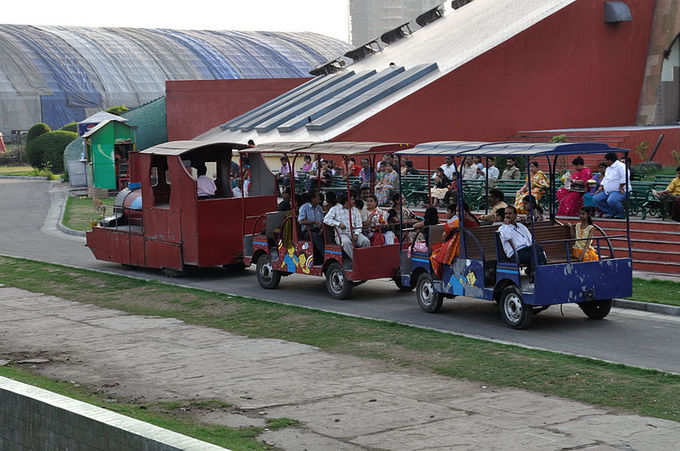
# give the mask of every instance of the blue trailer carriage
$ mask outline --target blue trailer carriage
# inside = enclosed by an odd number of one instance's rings
[[[534,244],[538,243],[546,252],[547,265],[535,265],[531,274],[526,266],[520,265],[516,252],[511,260],[505,256],[498,232],[499,225],[484,225],[467,229],[462,221],[459,229],[460,251],[450,266],[445,264],[438,279],[433,271],[430,261],[432,245],[441,239],[443,225],[430,226],[427,252],[418,252],[412,245],[411,252],[402,251],[401,262],[402,285],[415,285],[418,303],[423,310],[433,313],[440,310],[444,298],[463,296],[495,301],[506,324],[517,329],[528,328],[536,314],[556,304],[576,303],[589,318],[598,320],[608,316],[614,297],[629,297],[632,293],[632,260],[629,217],[627,211],[625,235],[609,236],[596,225],[590,240],[600,260],[587,262],[572,257],[572,246],[577,240],[572,235],[570,226],[556,221],[556,168],[559,156],[603,154],[610,152],[627,155],[627,150],[614,148],[602,143],[521,143],[434,142],[419,145],[411,149],[397,152],[399,158],[415,156],[438,157],[452,156],[456,164],[461,166],[467,157],[525,157],[527,174],[532,161],[547,162],[551,187],[547,195],[549,202],[549,220],[534,223],[533,219],[527,223]],[[611,239],[626,237],[628,245],[628,258],[615,258]],[[457,209],[459,218],[463,218],[463,182],[461,172],[457,170]],[[532,246],[532,262],[537,262],[536,247]],[[534,218],[531,210],[528,217]]]

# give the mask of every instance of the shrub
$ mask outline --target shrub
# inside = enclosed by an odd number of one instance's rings
[[[60,130],[73,132],[77,133],[78,123],[74,121],[73,121],[61,127]]]
[[[36,138],[51,131],[50,127],[44,123],[40,122],[33,125],[29,130],[26,137],[26,142],[27,144]]]
[[[29,163],[34,167],[40,169],[46,168],[51,170],[55,173],[60,173],[64,172],[64,166],[63,155],[65,147],[77,138],[77,134],[69,131],[60,130],[50,132],[38,137],[27,145],[26,150]]]
[[[124,105],[119,105],[117,106],[113,106],[105,110],[107,112],[111,114],[118,115],[120,115],[130,110]]]

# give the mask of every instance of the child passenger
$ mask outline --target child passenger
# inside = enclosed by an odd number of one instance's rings
[[[584,207],[579,210],[579,216],[580,222],[574,224],[575,238],[580,241],[575,241],[572,250],[572,255],[573,257],[587,262],[600,260],[597,253],[591,244],[591,237],[594,227],[592,223],[591,208]]]

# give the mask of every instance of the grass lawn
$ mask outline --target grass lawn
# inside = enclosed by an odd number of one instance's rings
[[[652,370],[641,369],[584,358],[522,348],[389,323],[347,317],[252,299],[168,285],[153,281],[145,281],[19,259],[0,257],[0,283],[71,300],[138,314],[177,318],[188,323],[221,329],[244,336],[281,339],[316,346],[326,351],[382,360],[454,378],[462,378],[501,387],[514,387],[562,397],[632,413],[680,421],[680,376]]]
[[[33,168],[30,166],[0,166],[0,176],[22,176],[41,177],[45,177],[50,180],[56,180],[64,174],[55,174],[48,170],[44,169],[40,170],[40,169]]]
[[[17,367],[0,367],[0,376],[9,378],[97,406],[170,430],[230,449],[239,450],[271,450],[271,447],[257,440],[257,436],[265,430],[260,427],[252,427],[233,428],[217,425],[196,423],[191,417],[200,411],[209,412],[219,410],[228,412],[233,409],[229,404],[214,400],[199,400],[195,399],[184,401],[145,403],[121,402],[117,399],[114,403],[105,394],[97,393],[80,386],[76,387],[72,383],[52,380],[41,376],[37,376]],[[299,424],[296,420],[285,418],[274,418],[267,421],[267,428],[272,430],[295,426]]]
[[[30,166],[2,166],[0,169],[0,175],[7,176],[30,176],[34,174],[34,169]]]
[[[87,231],[91,229],[92,222],[102,218],[101,212],[98,212],[92,199],[85,197],[69,197],[66,204],[62,224],[71,229],[79,231]],[[105,215],[109,215],[114,211],[112,209],[114,198],[106,198],[101,200],[105,210]]]
[[[659,280],[648,280],[633,278],[633,296],[627,299],[641,301],[680,306],[680,283],[671,281]]]

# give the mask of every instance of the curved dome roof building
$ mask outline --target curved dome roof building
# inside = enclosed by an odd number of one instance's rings
[[[25,129],[40,120],[55,128],[74,120],[81,120],[91,113],[110,106],[123,104],[133,108],[165,94],[165,80],[200,80],[246,78],[281,78],[309,76],[310,69],[346,51],[349,45],[336,39],[313,33],[254,32],[116,28],[97,28],[48,26],[0,25],[0,130],[8,136],[11,129]]]

